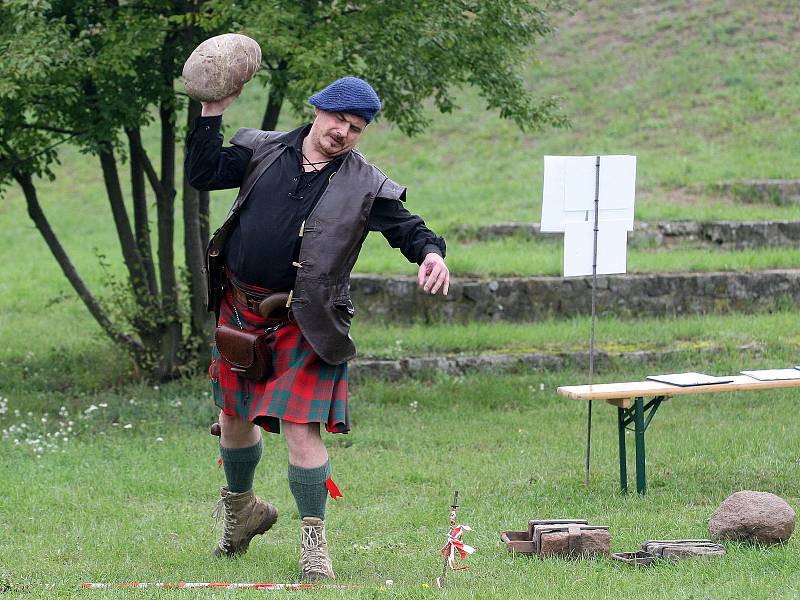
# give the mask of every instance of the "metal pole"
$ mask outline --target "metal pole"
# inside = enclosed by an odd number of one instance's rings
[[[645,435],[644,410],[644,401],[642,397],[637,397],[635,400],[634,412],[635,434],[636,456],[636,478],[637,494],[644,495],[646,491],[646,476]]]
[[[599,188],[600,156],[596,156],[596,175],[594,209],[593,252],[592,277],[591,320],[591,331],[589,365],[589,385],[593,385],[596,311],[597,264],[597,250],[599,214]],[[589,487],[591,444],[592,414],[592,400],[588,400],[588,407],[587,434],[585,468],[585,486]]]
[[[627,468],[626,445],[625,433],[626,429],[625,423],[626,417],[626,411],[623,407],[618,407],[618,428],[619,450],[620,484],[621,493],[628,494],[627,477]]]
[[[453,533],[456,525],[456,512],[458,508],[458,493],[457,489],[454,493],[451,509],[449,525],[448,540]],[[448,556],[445,554],[443,564],[443,571],[441,576],[436,578],[436,584],[439,589],[443,588],[445,584],[448,567]]]

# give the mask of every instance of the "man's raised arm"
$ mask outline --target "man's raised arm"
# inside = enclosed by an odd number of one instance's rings
[[[223,112],[240,93],[240,91],[218,102],[204,102],[201,115],[195,122],[195,128],[188,137],[184,167],[189,182],[196,189],[206,191],[239,187],[243,180],[246,169],[252,155],[252,150],[241,146],[222,147],[223,139],[220,130]]]

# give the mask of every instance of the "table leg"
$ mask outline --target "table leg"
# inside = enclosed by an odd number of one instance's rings
[[[645,438],[644,401],[642,397],[635,398],[634,413],[635,441],[636,451],[636,481],[637,493],[643,495],[646,491],[646,471]]]
[[[625,436],[626,431],[625,418],[626,412],[624,408],[618,407],[618,425],[619,447],[620,484],[621,492],[624,494],[628,494],[627,481],[626,441]]]

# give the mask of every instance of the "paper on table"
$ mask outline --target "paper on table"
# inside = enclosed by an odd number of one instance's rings
[[[564,248],[564,277],[592,275],[594,223],[588,222],[583,223],[569,223],[565,225]],[[626,273],[627,225],[626,221],[606,221],[599,224],[597,247],[597,274]]]
[[[683,387],[729,383],[734,379],[727,377],[717,377],[695,372],[687,372],[685,373],[677,373],[651,376],[647,376],[646,379],[659,382]]]
[[[800,371],[796,368],[787,368],[785,369],[771,369],[759,370],[741,371],[741,373],[760,381],[768,381],[785,380],[800,379]]]

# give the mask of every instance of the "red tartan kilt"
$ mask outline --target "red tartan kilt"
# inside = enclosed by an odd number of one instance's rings
[[[267,379],[256,382],[246,379],[235,372],[214,346],[209,371],[214,402],[227,415],[243,417],[272,433],[279,433],[281,420],[297,423],[324,423],[327,431],[334,433],[347,433],[350,429],[348,398],[348,377],[347,364],[331,365],[325,362],[316,354],[295,322],[280,327],[276,332],[272,348],[274,374]],[[228,291],[220,306],[220,322],[240,327],[231,305],[235,305],[244,328],[249,331],[261,331],[272,323],[234,300]]]

